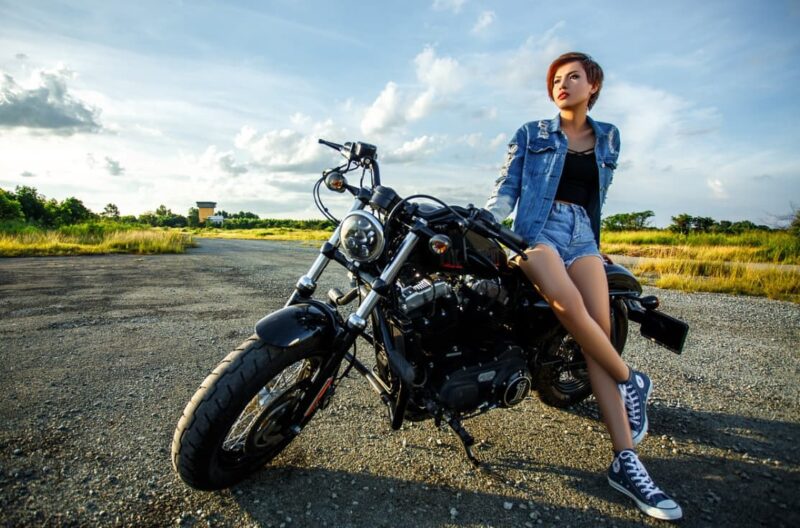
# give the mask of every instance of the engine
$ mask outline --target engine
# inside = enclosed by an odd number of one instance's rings
[[[417,363],[424,363],[429,386],[441,404],[454,411],[461,412],[498,406],[509,407],[522,402],[531,389],[531,377],[526,354],[522,348],[510,342],[503,327],[504,315],[508,309],[509,297],[505,288],[499,281],[491,279],[476,279],[468,276],[453,282],[441,277],[431,276],[401,286],[398,305],[405,321],[403,333],[411,338],[405,349],[410,352],[409,345],[423,355]]]

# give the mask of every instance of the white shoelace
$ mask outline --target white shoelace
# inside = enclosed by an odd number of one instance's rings
[[[641,421],[640,410],[640,404],[639,400],[636,396],[636,392],[634,388],[629,388],[627,382],[619,386],[623,397],[625,406],[628,413],[629,420],[633,426],[638,427]]]
[[[647,471],[641,463],[635,454],[626,452],[620,455],[626,469],[626,473],[645,497],[649,500],[654,495],[663,493],[653,482]]]

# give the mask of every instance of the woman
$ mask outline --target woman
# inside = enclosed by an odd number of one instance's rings
[[[611,182],[620,147],[619,131],[613,125],[594,121],[586,115],[598,98],[603,83],[603,71],[587,54],[573,52],[560,56],[550,65],[547,75],[548,95],[559,109],[559,115],[552,119],[527,123],[518,130],[509,145],[508,156],[486,207],[500,222],[517,206],[514,230],[526,239],[530,247],[527,261],[520,261],[520,267],[548,302],[562,324],[582,347],[592,388],[611,438],[614,456],[608,475],[609,485],[633,499],[641,510],[656,518],[674,520],[682,517],[681,507],[656,486],[639,460],[634,448],[645,436],[647,430],[646,403],[653,386],[647,376],[627,367],[610,342],[610,311],[607,281],[599,248],[600,210]]]

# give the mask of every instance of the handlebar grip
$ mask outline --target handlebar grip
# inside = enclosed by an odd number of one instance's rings
[[[502,237],[523,250],[527,248],[528,245],[524,238],[519,235],[513,231],[509,229],[504,226],[500,226],[500,233]]]
[[[343,145],[342,145],[325,140],[319,137],[318,142],[320,144],[322,144],[334,149],[339,150],[343,149]]]

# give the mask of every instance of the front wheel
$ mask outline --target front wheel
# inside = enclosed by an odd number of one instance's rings
[[[294,438],[311,417],[332,380],[321,380],[320,372],[324,357],[322,351],[274,351],[254,335],[228,355],[205,380],[187,405],[175,431],[172,444],[172,462],[175,470],[186,484],[199,490],[214,490],[228,487],[240,481],[278,455]]]
[[[587,369],[581,348],[571,335],[562,330],[545,345],[542,359],[536,377],[536,384],[539,396],[543,403],[558,408],[567,408],[573,406],[587,398],[592,392]],[[627,309],[622,299],[616,299],[611,302],[611,343],[621,356],[626,343],[628,334],[628,322]]]

